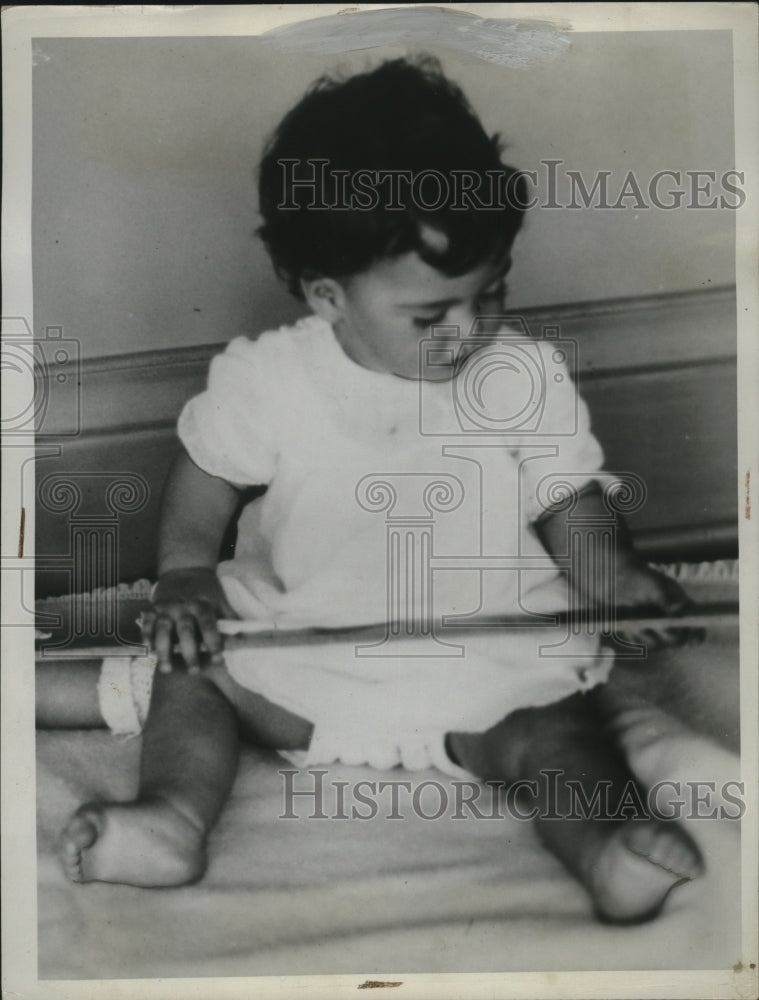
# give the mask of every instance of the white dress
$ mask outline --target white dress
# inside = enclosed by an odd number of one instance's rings
[[[423,768],[432,764],[459,774],[442,749],[446,731],[482,731],[519,707],[549,703],[605,679],[610,663],[599,656],[595,637],[578,636],[566,657],[545,648],[558,638],[534,628],[476,630],[465,642],[442,639],[444,625],[472,617],[548,612],[566,608],[566,586],[531,526],[563,480],[578,488],[598,474],[604,459],[563,360],[568,351],[556,342],[530,340],[508,329],[474,354],[453,380],[415,381],[364,369],[345,356],[329,324],[314,316],[251,340],[237,337],[211,364],[207,391],[189,401],[179,419],[179,435],[193,461],[206,472],[240,485],[268,485],[266,493],[242,512],[234,560],[220,564],[218,573],[230,603],[242,620],[271,621],[278,629],[347,626],[392,622],[396,631],[414,633],[413,641],[384,643],[369,649],[336,640],[316,647],[300,645],[227,653],[227,665],[235,681],[314,723],[312,744],[298,764],[347,763]],[[436,343],[422,347],[434,365]]]

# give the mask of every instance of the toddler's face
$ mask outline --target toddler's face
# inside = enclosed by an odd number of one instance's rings
[[[505,289],[504,279],[510,264],[509,256],[496,265],[489,263],[457,277],[447,277],[423,261],[417,252],[379,261],[370,269],[339,284],[338,309],[331,321],[337,338],[346,354],[358,364],[369,369],[408,378],[420,379],[420,341],[431,336],[431,326],[458,327],[458,335],[452,331],[452,337],[468,338],[474,319],[479,315],[492,316],[502,312]]]

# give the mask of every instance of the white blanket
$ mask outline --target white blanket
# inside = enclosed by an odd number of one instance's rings
[[[66,881],[55,856],[57,834],[71,812],[89,798],[128,798],[134,793],[139,740],[123,743],[100,731],[38,733],[39,975],[43,978],[68,979],[332,973],[380,974],[390,968],[403,972],[471,972],[535,970],[730,968],[740,954],[739,824],[732,820],[690,820],[687,827],[704,852],[707,875],[673,894],[663,915],[652,924],[629,928],[604,927],[593,919],[586,893],[540,845],[530,824],[514,819],[454,819],[455,782],[436,771],[413,773],[331,765],[325,778],[324,819],[310,818],[312,799],[293,799],[297,819],[283,819],[286,764],[278,756],[246,748],[232,798],[210,840],[210,870],[198,885],[172,890],[148,890],[101,884],[75,885]],[[723,780],[738,774],[737,756],[657,710],[641,726],[640,695],[670,706],[727,743],[734,742],[737,681],[736,635],[722,632],[698,649],[673,653],[646,667],[615,670],[611,682],[632,705],[624,738],[648,778]],[[406,792],[399,797],[404,820],[388,820],[386,805],[373,820],[336,818],[335,782],[361,780],[435,781],[449,798],[449,809],[437,820],[415,815]],[[422,810],[433,813],[442,793],[429,785]],[[313,778],[303,772],[294,780],[297,789],[312,788]]]

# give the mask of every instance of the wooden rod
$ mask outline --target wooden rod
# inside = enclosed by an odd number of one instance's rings
[[[385,638],[388,630],[386,624],[336,629],[316,629],[306,626],[283,628],[270,621],[251,621],[221,620],[218,624],[229,649],[256,647],[315,645],[339,643],[367,643],[378,642]],[[738,606],[733,602],[697,605],[683,616],[642,615],[634,609],[620,609],[615,618],[616,630],[621,633],[638,632],[649,629],[659,632],[669,628],[701,630],[724,627],[738,627]],[[593,620],[586,611],[575,617],[563,612],[551,616],[552,622],[533,617],[475,618],[465,625],[459,621],[438,627],[435,634],[439,639],[463,641],[474,634],[512,628],[547,630],[564,628],[570,620]],[[99,645],[38,649],[36,655],[37,660],[99,658],[131,652],[138,656],[144,647],[113,644]],[[425,641],[425,636],[400,637],[401,642]]]

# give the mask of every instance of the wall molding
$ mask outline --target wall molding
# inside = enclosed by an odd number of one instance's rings
[[[705,289],[660,293],[643,296],[588,301],[518,309],[512,311],[534,324],[559,324],[563,321],[580,319],[584,321],[605,317],[646,313],[654,310],[685,309],[694,306],[700,309],[706,304],[718,304],[723,308],[736,298],[735,286],[729,285]],[[226,340],[206,344],[100,356],[82,360],[82,373],[116,370],[137,366],[148,368],[170,364],[201,364],[223,348]],[[59,369],[51,365],[50,371],[52,378]]]
[[[732,361],[736,355],[735,288],[720,288],[518,310],[509,315],[522,317],[534,336],[539,336],[543,327],[559,327],[560,336],[577,341],[579,365],[578,382],[637,374],[670,371]],[[210,359],[223,350],[227,341],[209,344],[129,353],[81,360],[79,367],[80,399],[78,427],[57,389],[60,366],[50,365],[44,376],[46,394],[52,403],[40,442],[50,437],[119,434],[130,428],[161,429],[173,426],[184,402],[204,388]]]
[[[611,472],[631,471],[644,477],[649,495],[643,508],[628,520],[641,554],[654,561],[735,557],[737,550],[738,483],[736,445],[736,327],[734,291],[730,288],[526,311],[520,314],[535,335],[543,325],[558,326],[562,337],[576,339],[580,356],[578,379]],[[77,476],[85,484],[106,474],[139,476],[147,489],[146,506],[119,521],[118,579],[125,581],[154,576],[160,498],[168,466],[179,448],[174,425],[184,402],[205,387],[209,359],[224,347],[223,343],[86,360],[79,371],[81,391],[78,423],[64,410],[70,436],[39,436],[38,483],[50,475]],[[36,521],[37,582],[39,595],[67,592],[71,585],[65,569],[70,541],[68,516],[38,507]],[[91,484],[84,492],[83,513],[97,513],[96,485]],[[47,372],[51,394],[55,391],[56,368]]]

